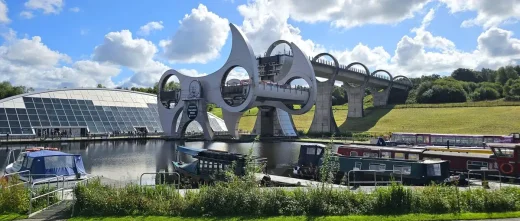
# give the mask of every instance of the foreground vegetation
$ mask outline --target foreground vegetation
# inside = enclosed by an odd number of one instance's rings
[[[434,221],[439,220],[467,220],[490,219],[509,218],[520,217],[520,212],[505,212],[503,213],[473,213],[451,214],[413,214],[394,216],[372,216],[368,215],[364,216],[357,215],[345,216],[327,216],[323,217],[301,216],[289,216],[267,217],[225,217],[217,219],[222,220],[237,221],[241,220],[248,221],[293,221],[307,220],[324,221],[341,221],[346,220],[353,221],[362,220],[364,221],[369,220],[392,221],[419,221],[430,220]],[[94,218],[90,217],[78,217],[70,219],[72,221],[101,220],[109,221],[130,220],[156,220],[187,221],[214,221],[216,218],[192,218],[180,217],[158,216],[126,216],[124,217],[98,217]]]
[[[11,177],[9,181],[2,179],[0,181],[0,220],[9,220],[21,217],[25,217],[29,211],[29,205],[31,194],[31,190],[23,185],[13,185],[21,182],[15,177]],[[36,211],[43,208],[47,205],[47,198],[45,197],[33,200],[32,208],[33,208],[32,212]],[[53,188],[43,187],[35,190],[34,196],[42,195],[49,192],[53,190]],[[58,199],[58,195],[56,193],[55,195],[51,194],[49,199],[49,203],[52,204],[56,203]]]
[[[367,193],[342,189],[319,188],[309,189],[299,189],[291,191],[280,189],[263,189],[251,186],[221,183],[214,186],[201,188],[199,192],[188,192],[184,197],[173,188],[164,186],[154,188],[131,185],[124,188],[116,188],[102,185],[98,182],[92,182],[84,186],[79,186],[75,191],[77,199],[74,214],[81,216],[179,216],[187,217],[216,216],[297,216],[305,215],[312,216],[349,215],[398,215],[414,213],[439,214],[474,212],[501,212],[520,211],[520,188],[506,188],[490,191],[482,189],[475,189],[459,192],[457,188],[444,186],[431,186],[420,189],[412,189],[397,185],[379,188],[372,193]]]

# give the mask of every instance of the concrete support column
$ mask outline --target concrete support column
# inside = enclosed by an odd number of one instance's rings
[[[363,99],[365,95],[365,88],[367,87],[363,86],[353,87],[347,84],[342,85],[346,90],[348,98],[348,113],[347,118],[359,118],[364,117],[363,100]]]
[[[202,99],[196,100],[190,100],[184,101],[185,103],[180,122],[174,137],[179,138],[183,138],[187,127],[192,121],[197,121],[201,125],[204,135],[205,140],[213,140],[214,132],[210,125],[207,113],[207,105],[206,101]],[[193,119],[188,118],[188,108],[190,104],[195,104],[197,107],[197,116]]]
[[[226,127],[228,131],[233,138],[239,138],[239,122],[243,114],[243,112],[231,112],[227,111],[224,109],[222,109],[223,117],[223,119],[226,125]]]
[[[373,106],[376,107],[386,106],[387,105],[390,93],[390,89],[386,89],[382,91],[377,91],[377,89],[371,88],[370,89],[371,93],[373,97]]]
[[[257,118],[253,130],[252,134],[256,134],[262,137],[279,136],[297,136],[293,121],[290,115],[282,110],[277,108],[267,107],[258,107],[259,110],[257,114]]]
[[[332,92],[334,88],[334,85],[327,81],[328,82],[317,82],[317,96],[314,115],[312,123],[309,129],[309,133],[336,133],[338,130],[334,117],[332,109]]]

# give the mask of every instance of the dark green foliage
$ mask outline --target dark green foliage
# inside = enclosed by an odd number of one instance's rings
[[[8,97],[17,95],[34,91],[32,88],[28,88],[24,86],[12,86],[10,82],[6,81],[0,83],[0,99],[3,99]]]
[[[22,182],[15,176],[10,178],[8,182],[4,180],[0,180],[0,214],[16,213],[17,214],[26,214],[29,210],[29,204],[31,195],[31,191],[26,187],[23,184],[19,185],[14,185]],[[41,209],[47,206],[47,197],[42,197],[37,199],[33,200],[32,204],[33,212]],[[55,186],[49,188],[46,186],[34,190],[34,196],[38,196],[49,192],[55,190]],[[49,204],[53,204],[58,201],[57,194],[49,194]]]
[[[413,189],[396,184],[388,187],[379,187],[373,193],[368,193],[346,189],[316,188],[290,190],[261,188],[236,183],[232,185],[220,184],[201,188],[198,192],[188,192],[185,196],[181,196],[174,188],[163,186],[153,187],[141,187],[133,185],[121,188],[100,185],[99,182],[92,182],[85,186],[80,186],[75,189],[77,198],[74,215],[91,216],[97,215],[101,216],[154,215],[181,216],[250,216],[309,215],[313,216],[328,215],[394,215],[414,213],[440,214],[466,212],[495,212],[516,211],[520,210],[520,188],[504,188],[497,190],[487,190],[475,188],[460,192],[456,187],[448,186],[430,186],[419,189]]]
[[[459,68],[455,70],[451,75],[454,79],[461,81],[470,82],[479,82],[479,80],[476,73],[473,70],[464,68]]]
[[[445,78],[443,79],[439,79],[432,82],[428,81],[422,83],[417,90],[417,103],[445,103],[462,102],[466,102],[467,98],[467,94],[462,85],[459,81],[449,78]]]
[[[335,85],[332,94],[332,105],[342,105],[348,102],[348,99],[347,94],[344,88],[336,86]]]
[[[155,83],[153,87],[142,87],[144,88],[134,87],[130,88],[130,90],[135,91],[137,91],[145,93],[158,94],[159,88],[158,83],[159,82]],[[164,90],[165,91],[172,91],[178,89],[180,89],[180,85],[178,82],[174,82],[173,81],[166,83]]]
[[[490,100],[494,100],[500,98],[500,94],[494,88],[488,87],[480,87],[471,94],[471,97],[473,101]]]
[[[507,67],[502,67],[498,69],[497,73],[496,82],[501,84],[503,85],[510,79],[518,79],[519,77],[518,73],[517,72],[513,66],[505,66]]]

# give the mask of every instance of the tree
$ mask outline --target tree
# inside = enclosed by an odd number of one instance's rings
[[[30,88],[28,88],[24,86],[12,86],[10,82],[6,81],[0,83],[0,99],[3,99],[8,97],[17,95],[27,93],[34,91],[34,89],[29,87]]]
[[[332,105],[342,105],[348,102],[348,97],[346,93],[345,89],[342,88],[335,85],[332,94]]]
[[[479,80],[475,72],[472,70],[464,68],[459,68],[454,71],[453,72],[451,75],[454,79],[461,81],[470,82],[479,82]]]
[[[471,97],[473,101],[490,100],[494,100],[499,98],[500,96],[499,92],[493,88],[489,87],[481,87],[477,89],[471,94]]]
[[[497,72],[496,82],[501,84],[503,85],[510,79],[517,79],[519,78],[519,74],[518,76],[517,72],[513,66],[507,66],[505,67],[500,67]]]
[[[97,88],[107,88],[101,84],[99,84],[98,83]]]
[[[417,102],[422,103],[444,103],[459,102],[463,102],[467,101],[467,94],[462,85],[461,82],[456,80],[452,78],[445,78],[443,79],[439,79],[432,82],[428,81],[421,84],[417,90]]]
[[[491,69],[483,68],[482,68],[480,72],[480,82],[485,82],[483,81],[491,82],[495,82],[497,77],[497,71]]]

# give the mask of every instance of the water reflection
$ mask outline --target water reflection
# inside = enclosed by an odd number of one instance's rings
[[[226,151],[235,153],[248,154],[251,148],[253,155],[264,157],[268,159],[267,169],[269,173],[276,174],[280,174],[297,161],[299,150],[299,146],[305,143],[289,142],[280,142],[234,143],[212,142],[187,142],[156,140],[141,140],[137,141],[117,141],[63,142],[44,144],[49,147],[59,147],[64,152],[78,154],[82,155],[86,170],[89,174],[98,175],[125,182],[139,182],[139,178],[142,173],[165,171],[172,171],[172,161],[178,158],[184,162],[191,162],[193,159],[189,156],[182,154],[178,155],[175,150],[176,146],[183,145],[193,147]],[[7,154],[5,150],[7,146],[1,146],[0,153],[0,165],[3,165]],[[19,149],[28,147],[43,146],[32,144],[19,144],[17,145],[9,145],[9,148]],[[144,177],[147,183],[154,180],[152,175]],[[0,171],[3,175],[3,166]]]

